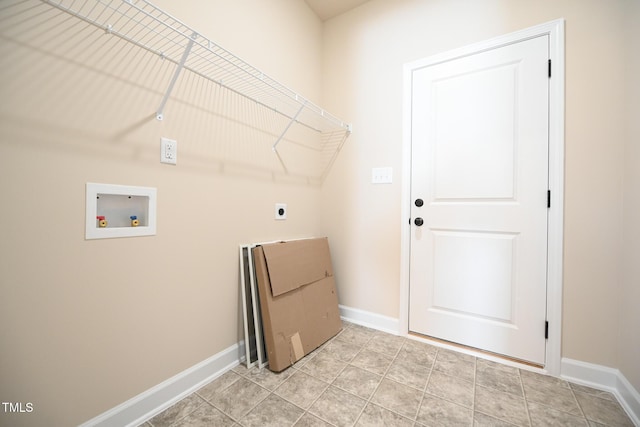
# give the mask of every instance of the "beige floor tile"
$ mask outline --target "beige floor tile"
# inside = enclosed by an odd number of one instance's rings
[[[365,348],[387,355],[391,357],[395,357],[405,342],[406,338],[379,332],[377,332],[366,345]]]
[[[401,360],[408,363],[414,364],[419,366],[431,368],[436,357],[437,352],[437,348],[425,344],[410,340],[406,340],[402,348],[398,354],[395,360]]]
[[[459,362],[464,362],[469,363],[475,365],[476,359],[474,356],[455,351],[447,349],[441,348],[438,351],[438,359],[442,361]]]
[[[449,375],[456,376],[465,380],[473,382],[475,378],[475,358],[471,356],[449,350],[439,349],[432,369]]]
[[[515,425],[479,412],[475,412],[473,415],[474,419],[473,426],[476,427],[515,427]]]
[[[444,399],[468,408],[472,408],[474,400],[474,385],[473,383],[457,377],[446,375],[441,372],[436,371],[430,375],[428,384],[426,390],[430,394]]]
[[[169,426],[195,411],[201,405],[205,404],[205,402],[201,397],[194,393],[193,393],[170,407],[164,411],[152,418],[150,421],[154,427],[158,427]]]
[[[334,379],[333,385],[364,399],[369,399],[382,379],[382,377],[378,375],[360,368],[352,366],[347,366],[335,380]]]
[[[365,408],[356,425],[362,427],[412,427],[414,423],[407,418],[376,405],[369,403]]]
[[[561,427],[565,426],[570,427],[587,427],[588,425],[587,420],[581,416],[577,416],[564,412],[536,403],[530,402],[528,406],[532,427],[537,427],[554,426]]]
[[[540,382],[545,383],[551,386],[558,386],[568,388],[570,388],[569,383],[563,379],[543,374],[522,369],[520,369],[521,380],[523,384],[539,383]]]
[[[407,338],[403,346],[403,349],[412,352],[418,352],[425,353],[432,356],[432,360],[434,360],[436,355],[438,351],[438,347],[432,345],[424,342],[413,339]]]
[[[247,368],[245,363],[243,362],[231,369],[231,372],[234,372],[242,376],[247,373],[250,368]]]
[[[626,414],[626,413],[619,403],[611,400],[601,398],[591,394],[579,392],[575,392],[576,397],[583,412],[587,419],[609,426],[624,427],[628,426],[632,427],[633,424]]]
[[[313,415],[307,412],[301,418],[295,425],[295,427],[334,427],[325,421],[320,419]]]
[[[295,362],[291,367],[295,369],[300,369],[307,363],[314,359],[317,355],[321,353],[324,348],[326,347],[327,343],[325,343],[312,351],[304,357]]]
[[[504,373],[510,375],[520,376],[520,371],[518,368],[510,366],[500,363],[485,359],[477,358],[476,361],[476,369],[478,370],[491,369],[497,372]]]
[[[371,399],[371,402],[409,418],[414,419],[418,410],[422,397],[422,392],[410,387],[385,378],[380,384]]]
[[[332,382],[347,365],[347,363],[332,357],[324,352],[320,352],[300,368],[301,371],[305,372],[314,377],[327,382]]]
[[[416,388],[420,390],[424,390],[431,371],[431,365],[422,365],[413,363],[404,358],[396,357],[387,371],[386,377],[406,385]]]
[[[245,427],[284,427],[293,426],[304,413],[304,410],[289,402],[275,395],[271,394],[239,421]]]
[[[480,386],[476,386],[475,406],[475,410],[507,422],[521,426],[529,424],[529,419],[526,408],[524,399],[515,395],[487,388]]]
[[[583,416],[579,407],[573,392],[570,388],[561,383],[546,381],[536,381],[526,380],[524,383],[524,391],[527,401],[538,403],[560,411],[572,414],[578,416]]]
[[[329,387],[328,383],[315,378],[304,372],[296,372],[275,390],[275,394],[304,409],[308,409],[319,396]]]
[[[523,397],[523,389],[519,371],[520,370],[493,362],[478,359],[476,367],[476,384],[486,387],[505,392],[514,394]]]
[[[206,404],[199,407],[197,410],[173,425],[175,427],[201,427],[205,426],[234,427],[239,425],[235,421],[215,408],[207,404]]]
[[[228,371],[213,381],[197,390],[197,394],[206,400],[209,400],[215,393],[228,387],[243,377],[232,371]]]
[[[244,377],[269,390],[273,391],[288,378],[296,371],[290,369],[285,369],[284,371],[277,373],[271,371],[265,367],[261,369],[255,367],[245,372]]]
[[[366,403],[366,401],[336,387],[329,387],[312,406],[308,411],[317,417],[330,423],[337,427],[350,426],[354,425]]]
[[[367,344],[370,339],[374,336],[375,332],[374,330],[362,327],[356,325],[352,325],[345,328],[335,338],[335,339],[356,345],[361,347]]]
[[[467,426],[471,425],[472,419],[472,410],[428,394],[425,394],[420,406],[417,416],[417,422],[425,426]]]
[[[607,400],[616,401],[616,399],[613,394],[609,392],[596,389],[589,387],[576,384],[570,382],[569,385],[572,389],[572,390],[584,393],[593,395]]]
[[[243,377],[226,388],[218,391],[213,394],[208,401],[218,409],[236,420],[240,419],[261,402],[265,398],[269,395],[269,391],[250,381]]]
[[[393,360],[392,357],[365,348],[355,356],[351,363],[353,365],[362,368],[379,375],[384,375]]]
[[[328,355],[336,359],[346,362],[350,362],[361,349],[363,347],[348,342],[336,339],[327,344],[322,351]]]

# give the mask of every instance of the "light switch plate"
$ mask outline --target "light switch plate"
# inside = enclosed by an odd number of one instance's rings
[[[377,168],[372,168],[372,178],[371,180],[372,184],[383,184],[392,183],[392,167],[381,167]]]

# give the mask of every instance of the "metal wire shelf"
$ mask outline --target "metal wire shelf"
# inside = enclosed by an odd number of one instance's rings
[[[333,115],[195,31],[177,19],[145,0],[40,0],[45,3],[99,28],[109,34],[120,38],[157,55],[163,59],[176,64],[176,69],[157,111],[156,118],[163,121],[165,105],[182,70],[185,69],[211,81],[238,95],[246,98],[289,119],[289,124],[273,145],[274,150],[292,124],[297,123],[317,132],[344,132],[346,137],[351,131],[351,125]]]

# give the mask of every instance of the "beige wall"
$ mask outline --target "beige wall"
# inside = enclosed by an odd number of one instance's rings
[[[638,54],[625,39],[625,30],[640,19],[636,2],[589,0],[535,1],[407,0],[395,1],[373,0],[363,6],[325,23],[324,105],[352,121],[354,132],[322,190],[322,226],[332,242],[341,304],[393,317],[399,316],[400,234],[405,219],[400,217],[402,154],[402,66],[407,62],[559,18],[566,18],[566,131],[564,289],[562,356],[621,369],[640,388],[638,361],[627,353],[638,355],[638,339],[629,328],[638,325],[637,310],[630,308],[638,302],[637,227],[631,218],[637,218],[638,175],[636,166],[639,134],[637,126],[627,132],[627,124],[638,117],[637,96],[628,111],[630,87],[637,91],[638,83],[627,70],[629,54]],[[394,169],[394,185],[370,185],[371,167],[390,166]],[[623,268],[623,251],[628,264]]]
[[[238,274],[238,244],[319,234],[319,189],[302,179],[286,177],[270,150],[272,134],[263,139],[246,137],[256,132],[232,125],[219,127],[212,111],[217,103],[231,102],[213,86],[184,73],[166,109],[164,122],[153,117],[174,67],[154,56],[134,51],[98,29],[87,32],[84,25],[55,18],[33,25],[44,4],[38,0],[29,15],[17,14],[12,2],[3,2],[0,20],[2,66],[0,70],[0,309],[0,394],[2,401],[34,403],[32,414],[11,416],[0,412],[0,425],[78,425],[240,341]],[[320,95],[321,23],[304,3],[286,0],[256,1],[162,1],[158,5],[262,70],[317,102]],[[158,229],[155,237],[84,241],[85,186],[86,181],[156,187],[158,192]],[[159,164],[159,140],[162,135],[178,140],[178,166]],[[288,202],[288,221],[274,221],[275,202]]]

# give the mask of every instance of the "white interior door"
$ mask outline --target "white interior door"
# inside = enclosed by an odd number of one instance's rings
[[[545,342],[547,226],[549,81],[548,77],[549,39],[545,35],[417,69],[412,73],[411,128],[411,219],[409,330],[415,332],[540,364],[545,363]]]

